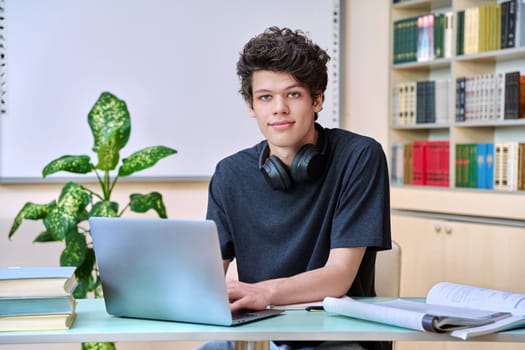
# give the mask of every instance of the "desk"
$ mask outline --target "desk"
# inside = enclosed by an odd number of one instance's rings
[[[82,299],[78,301],[76,321],[71,329],[56,331],[14,332],[0,332],[0,344],[60,343],[97,342],[171,341],[194,340],[232,340],[250,342],[264,340],[325,340],[362,341],[369,340],[418,341],[463,341],[444,334],[427,333],[344,317],[323,312],[309,312],[302,310],[290,310],[281,315],[263,320],[233,327],[214,326],[161,321],[143,320],[114,317],[106,314],[103,299]],[[478,337],[473,341],[506,342],[525,342],[525,329],[521,329]]]

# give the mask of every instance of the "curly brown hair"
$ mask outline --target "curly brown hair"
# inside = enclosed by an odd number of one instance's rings
[[[330,59],[329,55],[309,38],[303,31],[299,30],[294,31],[288,28],[271,27],[249,40],[244,47],[237,63],[237,73],[241,82],[241,87],[239,91],[247,102],[252,104],[253,100],[252,79],[254,71],[266,70],[289,73],[300,83],[307,87],[313,99],[320,95],[324,98],[328,78],[327,69],[327,64]]]

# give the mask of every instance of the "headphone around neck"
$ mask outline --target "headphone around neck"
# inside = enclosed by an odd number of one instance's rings
[[[277,156],[269,156],[269,147],[267,143],[264,147],[259,157],[259,167],[265,178],[272,188],[281,191],[287,191],[291,189],[294,182],[312,182],[320,178],[324,171],[326,163],[326,153],[328,145],[324,128],[315,122],[315,127],[318,132],[318,136],[317,145],[311,144],[304,144],[295,156],[289,169]]]

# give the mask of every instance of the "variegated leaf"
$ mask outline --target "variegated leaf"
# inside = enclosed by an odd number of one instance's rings
[[[120,158],[120,135],[117,129],[113,133],[105,144],[101,144],[99,148],[97,153],[98,157],[98,163],[96,166],[97,169],[108,171],[115,169],[117,165]]]
[[[85,278],[77,278],[77,285],[73,293],[73,296],[78,299],[86,298],[90,290],[89,287],[92,283],[92,277],[87,277]]]
[[[36,204],[31,202],[27,202],[19,212],[15,218],[9,232],[8,237],[9,239],[14,234],[21,224],[24,219],[35,220],[39,220],[45,218],[48,214],[51,209],[56,206],[56,202],[53,201],[47,204]]]
[[[58,206],[67,208],[70,212],[78,213],[81,209],[85,209],[91,200],[91,194],[87,191],[80,185],[76,183],[72,182],[67,182],[62,189],[62,191],[57,203]]]
[[[35,242],[50,242],[57,241],[57,240],[54,235],[53,235],[47,231],[43,231],[32,241]]]
[[[157,192],[153,192],[144,195],[142,194],[130,194],[130,207],[133,212],[143,213],[151,209],[155,210],[160,218],[167,218],[166,208],[163,202],[162,195]]]
[[[93,249],[94,248],[86,247],[84,260],[80,266],[78,266],[75,273],[77,278],[78,284],[74,292],[74,296],[77,298],[85,298],[89,292],[94,291],[97,297],[96,287],[97,289],[97,282],[94,282],[93,270],[95,266],[95,255]]]
[[[63,241],[67,233],[76,226],[76,219],[75,215],[65,208],[61,207],[55,207],[43,221],[47,231],[56,241]]]
[[[60,257],[60,264],[63,266],[80,266],[84,262],[87,245],[85,236],[83,234],[79,234],[75,229],[67,233],[65,241],[66,242],[66,246],[62,253]]]
[[[116,347],[114,343],[110,343],[106,342],[104,343],[98,342],[92,342],[88,343],[82,343],[82,350],[116,350]]]
[[[127,158],[123,159],[123,163],[119,169],[119,176],[128,176],[134,173],[151,167],[157,163],[161,159],[171,155],[177,153],[177,151],[171,148],[163,146],[152,146],[138,151],[132,154]]]
[[[114,217],[118,216],[118,212],[119,204],[116,202],[104,201],[100,201],[96,203],[95,203],[92,208],[89,214],[90,217]]]
[[[118,148],[122,149],[128,142],[131,130],[130,116],[125,102],[108,92],[103,92],[92,108],[88,115],[88,120],[94,139],[93,151],[98,152],[100,146],[108,144],[110,139],[116,130],[120,135],[118,139],[119,143]]]
[[[51,210],[49,214],[45,217],[44,222],[47,231],[54,236],[56,240],[63,240],[68,232],[76,227],[77,222],[81,221],[79,217],[83,217],[87,206],[91,200],[91,194],[82,188],[84,187],[72,182],[68,182],[63,188],[56,207]]]
[[[61,171],[65,171],[73,173],[84,174],[88,173],[93,170],[93,166],[90,161],[90,157],[86,155],[65,155],[52,161],[44,167],[42,174],[44,178],[45,177],[51,174]]]

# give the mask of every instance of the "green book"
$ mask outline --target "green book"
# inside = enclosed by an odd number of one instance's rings
[[[407,18],[396,21],[393,25],[393,64],[415,61],[417,60],[417,16],[412,18]]]
[[[469,144],[467,145],[468,159],[468,172],[467,187],[472,188],[476,188],[477,186],[477,144]]]
[[[456,44],[456,54],[457,56],[465,54],[464,53],[464,15],[465,15],[464,11],[459,11],[457,14],[457,23]]]
[[[436,14],[434,17],[434,36],[433,34],[434,42],[434,54],[435,58],[443,58],[445,49],[444,45],[445,25],[445,14]]]

